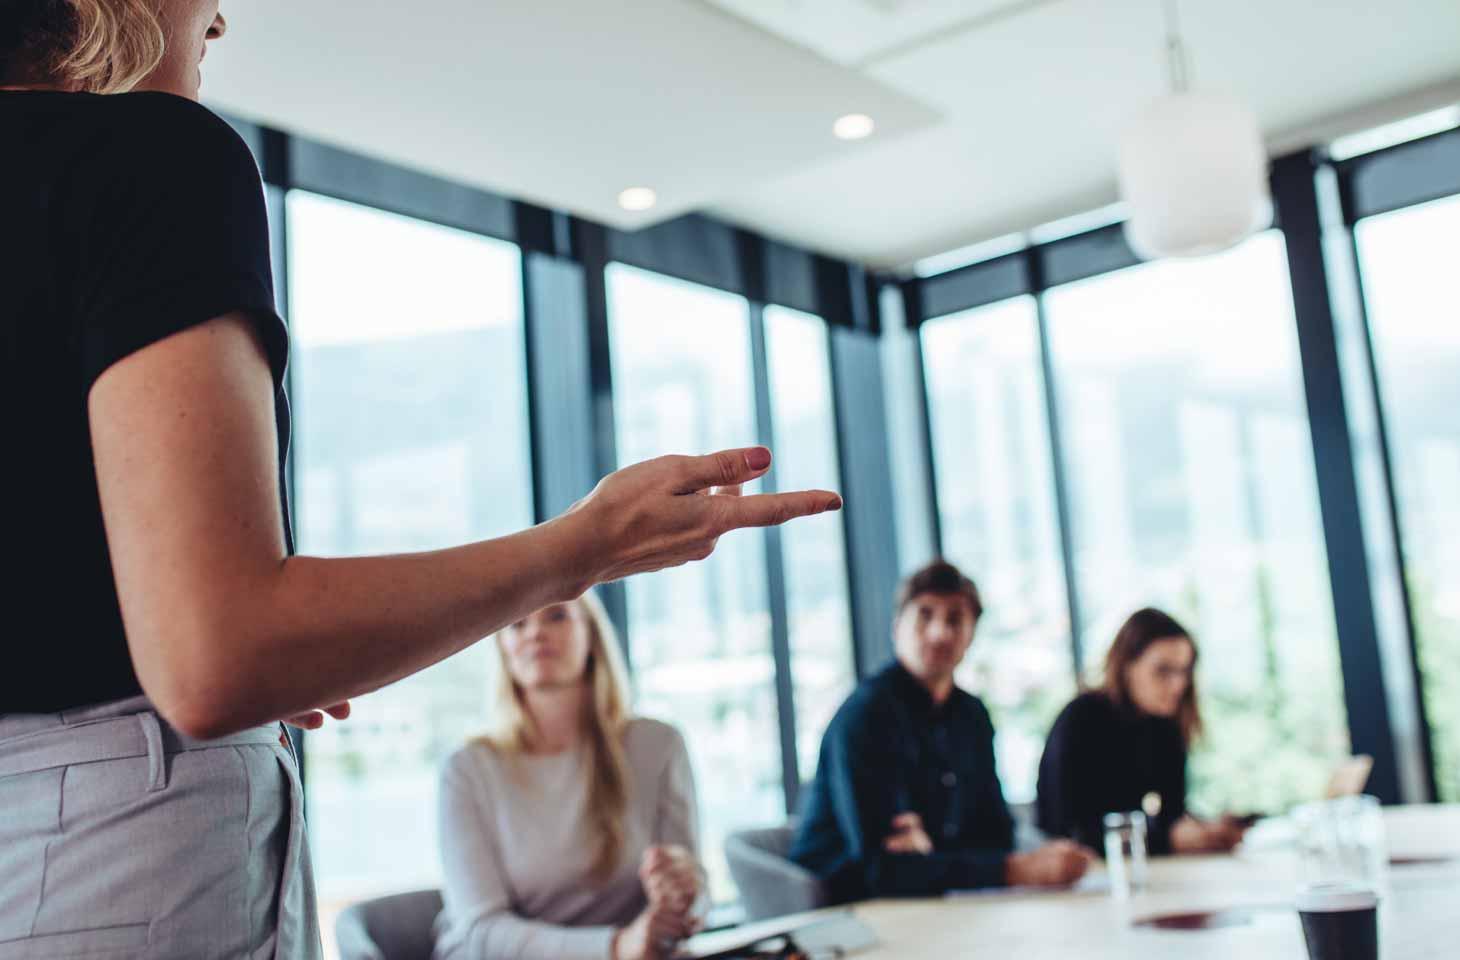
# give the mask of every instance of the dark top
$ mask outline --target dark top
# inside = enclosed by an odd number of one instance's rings
[[[996,773],[992,723],[980,700],[956,687],[946,702],[937,706],[924,686],[897,663],[862,682],[834,716],[823,739],[816,776],[803,805],[802,820],[790,853],[792,859],[821,877],[835,902],[890,896],[932,896],[951,890],[1004,885],[1005,860],[1013,845],[1013,826]],[[894,817],[905,812],[917,812],[934,846],[933,854],[891,854],[882,850]]]
[[[1170,853],[1170,827],[1185,813],[1187,750],[1176,719],[1144,715],[1129,707],[1121,707],[1101,692],[1087,692],[1077,697],[1063,710],[1051,730],[1039,768],[1037,814],[1039,828],[1047,834],[1072,838],[1098,852],[1103,851],[1103,818],[1106,813],[1143,810],[1143,798],[1152,791],[1161,797],[1161,814],[1148,820],[1148,848],[1153,854]]]
[[[282,390],[288,337],[274,306],[264,199],[259,172],[244,142],[225,122],[198,104],[165,93],[110,95],[0,90],[0,351],[0,375],[5,399],[0,421],[9,455],[0,482],[9,559],[4,622],[0,626],[0,712],[50,712],[140,693],[126,642],[108,551],[92,454],[87,398],[94,381],[117,360],[186,328],[238,310],[253,318],[273,372],[281,465],[288,442],[288,413]]]

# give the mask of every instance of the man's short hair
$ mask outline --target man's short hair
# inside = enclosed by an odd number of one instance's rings
[[[907,577],[899,587],[896,600],[896,613],[899,617],[907,606],[918,596],[924,594],[960,596],[968,600],[975,620],[983,614],[983,607],[978,589],[972,580],[966,576],[954,565],[944,560],[939,559],[932,562]]]

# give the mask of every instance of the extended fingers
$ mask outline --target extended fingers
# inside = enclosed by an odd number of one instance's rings
[[[841,509],[843,500],[837,493],[825,490],[810,490],[786,493],[762,494],[725,499],[722,504],[722,522],[726,531],[740,528],[777,526],[794,519]]]
[[[292,717],[284,721],[288,725],[307,730],[319,729],[324,724],[324,715],[319,711],[309,711]]]
[[[766,447],[755,446],[721,451],[703,456],[670,458],[676,470],[674,489],[676,493],[689,494],[713,487],[731,487],[759,477],[768,470],[771,462],[771,453]]]

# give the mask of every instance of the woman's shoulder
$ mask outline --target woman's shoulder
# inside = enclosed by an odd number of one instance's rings
[[[122,165],[134,171],[158,171],[170,177],[180,169],[201,176],[236,170],[257,174],[257,166],[245,141],[230,124],[207,107],[192,100],[164,92],[149,91],[88,97],[76,104],[91,128],[107,141],[108,152],[97,160],[110,165]]]
[[[631,755],[658,756],[668,756],[671,752],[685,747],[684,738],[678,729],[669,723],[645,716],[634,716],[624,726],[624,736],[625,748]]]
[[[442,782],[450,783],[468,779],[478,781],[495,779],[501,762],[500,753],[486,736],[470,739],[447,755],[441,766]]]
[[[1099,690],[1087,690],[1079,693],[1064,709],[1055,723],[1062,725],[1073,724],[1081,728],[1091,724],[1103,724],[1115,719],[1118,714],[1118,708],[1108,695]]]

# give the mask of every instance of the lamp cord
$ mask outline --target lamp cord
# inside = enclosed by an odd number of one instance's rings
[[[1178,0],[1164,0],[1164,7],[1166,24],[1169,79],[1173,92],[1183,94],[1188,92],[1190,84],[1188,61],[1180,27]]]

